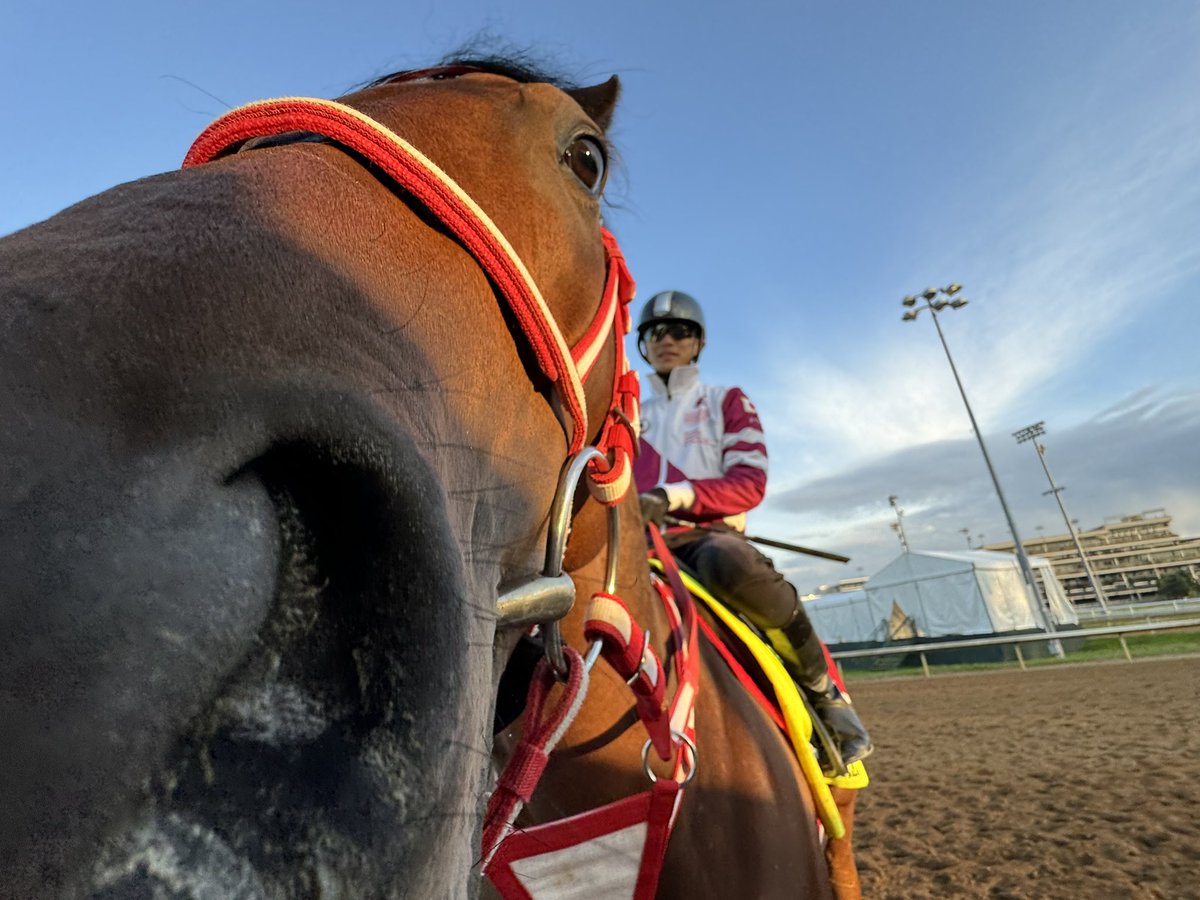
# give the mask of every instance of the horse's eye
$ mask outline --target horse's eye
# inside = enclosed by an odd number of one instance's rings
[[[579,136],[573,140],[563,154],[562,160],[591,194],[596,197],[603,191],[606,175],[606,163],[603,148],[596,139],[586,136]]]

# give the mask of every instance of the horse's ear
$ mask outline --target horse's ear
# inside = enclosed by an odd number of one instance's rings
[[[619,78],[615,74],[606,81],[596,85],[566,91],[601,129],[607,131],[611,123],[612,117],[621,88]]]

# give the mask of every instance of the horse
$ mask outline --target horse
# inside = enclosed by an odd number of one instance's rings
[[[468,239],[356,147],[299,128],[244,141],[204,163],[116,187],[0,241],[0,394],[6,425],[0,437],[0,688],[3,896],[463,897],[481,890],[479,835],[494,762],[490,728],[496,685],[524,629],[497,615],[498,603],[541,573],[549,514],[565,456],[598,437],[609,416],[622,336],[612,328],[586,382],[563,388],[563,361],[529,338],[525,313],[499,302],[502,277],[480,265]],[[567,348],[588,336],[609,276],[600,205],[617,80],[580,88],[504,60],[472,59],[382,78],[340,99],[339,117],[365,116],[410,141],[484,211],[526,268]],[[799,803],[794,843],[776,837],[782,801],[805,796],[770,730],[706,657],[704,679],[714,703],[697,708],[698,727],[711,745],[673,837],[660,891],[667,897],[710,876],[688,866],[698,852],[744,872],[768,862],[800,876],[787,893],[828,894],[821,866],[791,861],[818,852],[809,804]],[[598,751],[555,760],[527,815],[590,801],[570,786],[573,765],[605,770],[608,794],[633,785],[623,735]],[[601,505],[581,494],[572,501],[574,527],[564,566],[584,589],[594,581],[607,539]],[[620,531],[621,589],[658,635],[666,633],[650,600],[637,508],[626,498]],[[745,855],[724,851],[730,820],[763,838]],[[598,674],[588,708],[600,709],[617,685]],[[748,772],[773,772],[780,799],[772,798]],[[568,735],[564,750],[581,749],[590,713]],[[563,623],[567,643],[579,641],[577,609]]]

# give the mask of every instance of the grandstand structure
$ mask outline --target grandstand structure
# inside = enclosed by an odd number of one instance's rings
[[[1079,541],[1110,605],[1149,600],[1156,598],[1158,579],[1168,572],[1183,569],[1200,582],[1200,537],[1185,538],[1175,534],[1170,527],[1171,519],[1164,509],[1155,509],[1132,515],[1107,517],[1102,525],[1089,530],[1076,530]],[[1027,554],[1039,556],[1049,560],[1057,577],[1073,604],[1096,602],[1096,598],[1070,533],[1025,539],[1022,543]],[[1012,553],[1016,547],[1010,542],[987,544],[983,549]]]

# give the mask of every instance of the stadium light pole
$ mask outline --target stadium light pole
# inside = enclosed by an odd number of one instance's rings
[[[898,498],[895,494],[888,497],[890,504],[894,510],[896,515],[896,522],[890,526],[897,532],[900,542],[905,553],[910,550],[903,524],[903,510],[898,505]]]
[[[1065,487],[1056,485],[1045,459],[1045,446],[1036,439],[1045,433],[1043,420],[1013,433],[1018,444],[1033,440],[1043,469],[1050,485],[1050,490],[1043,492],[1043,495],[1051,494],[1055,497],[1085,572],[1088,581],[1103,611],[1108,612],[1108,604],[1100,582],[1093,570],[1079,539],[1077,532],[1066,510],[1061,495]]]
[[[962,286],[956,282],[942,288],[928,288],[918,295],[906,295],[901,302],[907,309],[902,317],[902,321],[915,321],[920,313],[927,308],[932,318],[968,415],[1013,539],[1018,562],[1035,609],[1039,611],[1047,634],[1055,632],[1052,613],[1047,604],[1042,604],[1031,564],[1025,552],[1017,529],[989,454],[981,431],[978,425],[938,319],[938,312],[948,307],[956,310],[965,307],[969,301],[958,295]],[[1051,645],[1051,653],[1062,655],[1061,645],[1055,640]],[[919,301],[925,301],[923,306],[917,306]]]

